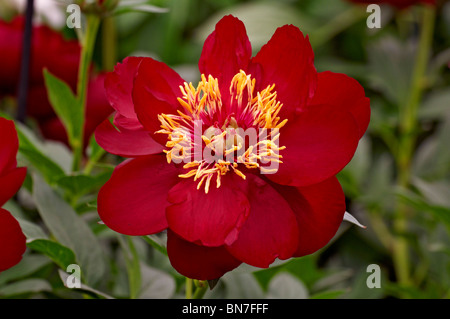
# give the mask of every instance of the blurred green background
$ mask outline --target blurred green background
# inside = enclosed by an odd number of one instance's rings
[[[197,65],[204,41],[223,15],[232,14],[244,21],[255,54],[270,38],[276,28],[286,24],[294,24],[309,36],[314,50],[316,70],[344,73],[358,80],[371,100],[371,123],[352,161],[338,176],[347,197],[347,210],[368,228],[363,229],[345,221],[332,242],[315,254],[277,264],[266,270],[242,267],[224,276],[215,289],[206,293],[207,298],[450,298],[450,2],[440,1],[434,13],[430,52],[425,71],[419,78],[420,99],[414,119],[412,150],[405,155],[402,148],[404,136],[402,116],[413,90],[413,82],[423,24],[422,19],[427,9],[419,5],[401,11],[387,5],[382,6],[382,28],[368,29],[366,7],[345,1],[313,0],[244,1],[232,0],[154,0],[151,4],[169,10],[165,13],[148,13],[132,12],[105,19],[102,23],[94,55],[95,66],[100,70],[112,70],[115,64],[130,55],[149,56],[171,65],[186,81],[196,82],[199,78]],[[139,297],[162,298],[182,297],[184,279],[171,268],[166,257],[150,247],[140,238],[133,238],[133,242],[141,262],[143,288]],[[125,298],[130,294],[127,279],[127,259],[116,247],[127,247],[124,237],[118,240],[111,232],[103,231],[94,223],[97,236],[109,244],[109,279],[94,287],[116,297]],[[21,265],[32,269],[21,276],[19,266],[2,274],[0,284],[25,278],[42,278],[55,272],[54,267],[41,260],[42,268],[26,260],[37,256],[29,255]],[[77,292],[67,292],[53,279],[51,288],[18,295],[25,296],[77,297]],[[381,270],[381,288],[368,288],[366,281],[370,273],[366,268],[371,264],[378,264]],[[407,253],[404,263],[407,274],[402,279],[397,261],[400,241]],[[118,162],[117,158],[108,155],[102,162]],[[64,29],[66,36],[75,37],[74,30]],[[408,157],[409,166],[402,166],[402,156]],[[400,178],[407,173],[406,182]],[[78,213],[85,213],[78,207]]]

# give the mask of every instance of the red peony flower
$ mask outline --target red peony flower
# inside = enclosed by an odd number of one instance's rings
[[[406,8],[410,6],[422,3],[425,4],[436,5],[436,1],[434,0],[350,0],[350,1],[358,3],[369,4],[381,4],[386,3],[401,9]]]
[[[68,83],[73,87],[76,87],[80,50],[80,46],[76,40],[65,40],[61,34],[43,25],[33,27],[33,34],[31,51],[30,78],[30,87],[44,84],[44,80],[42,71],[45,67],[53,74]],[[19,79],[23,32],[24,32],[25,21],[23,16],[18,16],[10,22],[0,21],[0,60],[9,62],[3,63],[0,69],[0,93],[14,95],[16,92]]]
[[[17,164],[16,157],[18,149],[18,142],[17,133],[13,122],[0,117],[0,136],[2,141],[0,144],[0,207],[4,205],[20,188],[26,176],[26,167],[17,168]],[[26,239],[16,219],[6,210],[0,208],[0,272],[10,268],[17,264],[21,260],[26,248]]]
[[[64,81],[75,91],[77,86],[78,70],[81,49],[77,40],[65,40],[62,35],[46,26],[33,26],[32,56],[27,106],[27,114],[36,120],[45,138],[60,141],[68,145],[67,134],[63,125],[55,113],[49,102],[43,76],[43,69],[47,68],[52,74]],[[19,16],[9,23],[0,20],[0,59],[8,62],[0,70],[0,94],[15,95],[19,79],[24,20],[23,16]],[[113,112],[104,93],[104,73],[91,77],[89,84],[86,111],[86,119],[84,135],[84,146],[87,144],[95,129],[101,122]]]
[[[330,72],[316,73],[311,45],[296,26],[288,25],[278,28],[271,39],[254,58],[243,22],[231,16],[226,16],[216,26],[215,30],[205,41],[199,64],[201,80],[197,86],[186,83],[178,74],[163,63],[147,58],[129,57],[108,74],[105,83],[107,96],[116,112],[113,125],[107,120],[96,129],[96,140],[108,152],[131,158],[117,166],[111,178],[100,190],[98,198],[98,211],[103,222],[114,231],[129,235],[148,235],[167,230],[169,259],[176,270],[187,277],[204,280],[218,278],[243,262],[258,267],[268,267],[277,257],[282,260],[313,253],[328,243],[342,222],[345,209],[345,197],[336,175],[351,159],[369,123],[370,109],[363,88],[353,79],[345,75]]]

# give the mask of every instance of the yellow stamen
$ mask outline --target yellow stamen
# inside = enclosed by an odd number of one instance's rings
[[[177,114],[159,114],[158,118],[161,123],[161,129],[155,133],[167,134],[167,139],[166,147],[170,150],[164,150],[168,163],[173,162],[177,163],[184,162],[183,168],[190,171],[177,176],[181,178],[192,178],[198,182],[197,189],[201,188],[204,183],[205,194],[209,192],[212,178],[216,175],[216,188],[220,187],[222,182],[221,176],[226,175],[230,170],[245,180],[245,174],[238,168],[240,163],[247,169],[259,169],[263,173],[275,173],[277,169],[270,168],[260,165],[261,160],[265,163],[282,163],[279,151],[286,148],[277,146],[280,136],[279,129],[286,125],[287,119],[282,120],[278,116],[283,105],[277,100],[277,95],[274,84],[268,86],[261,91],[255,93],[256,81],[253,77],[240,70],[232,79],[230,85],[230,110],[234,115],[224,113],[218,80],[210,75],[201,74],[201,80],[195,88],[192,83],[184,83],[180,88],[182,97],[177,98],[182,110],[177,110]],[[241,120],[247,121],[245,125],[264,130],[259,136],[260,141],[253,145],[249,145],[244,153],[238,153],[244,146],[246,138],[238,134],[239,124]],[[198,145],[192,140],[194,121],[216,123],[207,129],[201,137],[201,141],[206,146]],[[217,156],[215,162],[208,162],[204,159],[192,160],[191,156],[203,150],[203,146],[209,148]],[[231,162],[220,158],[233,154],[237,154],[237,159]],[[217,118],[221,119],[221,123],[217,123]]]

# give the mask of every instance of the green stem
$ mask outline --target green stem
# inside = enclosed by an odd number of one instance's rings
[[[82,39],[82,45],[77,87],[77,97],[79,102],[79,106],[82,110],[83,126],[84,126],[86,108],[87,88],[89,80],[89,71],[91,63],[97,34],[100,23],[100,18],[95,15],[87,15],[86,20],[86,32]],[[81,130],[81,134],[72,145],[74,156],[72,171],[79,171],[81,167],[81,163],[83,154],[83,148],[84,130]]]
[[[130,299],[134,299],[138,298],[141,287],[141,273],[140,262],[139,257],[131,237],[127,236],[118,235],[118,240],[120,245],[122,249],[125,260],[128,276],[130,295]]]
[[[196,287],[196,289],[193,296],[193,299],[202,299],[206,292],[207,291],[208,285],[206,281],[199,281],[195,280],[194,282]]]
[[[310,37],[310,41],[313,48],[318,47],[325,43],[350,26],[364,18],[368,14],[361,7],[357,6],[351,6],[350,8],[338,15],[333,19],[326,24],[320,27],[312,32]]]
[[[94,167],[98,162],[103,155],[107,153],[105,152],[107,151],[101,150],[94,156],[90,158],[89,159],[84,169],[83,174],[86,175],[90,175]]]
[[[186,280],[185,297],[187,299],[192,299],[193,295],[192,293],[193,289],[193,280],[187,277],[186,276]]]
[[[103,70],[113,71],[117,58],[117,52],[116,48],[117,34],[115,24],[114,17],[110,16],[103,19],[102,28],[102,66]]]
[[[167,249],[163,246],[151,238],[150,236],[154,236],[152,235],[148,235],[146,236],[142,236],[143,239],[154,248],[158,251],[167,256],[168,256]]]
[[[380,211],[376,210],[371,210],[368,215],[370,222],[370,224],[379,240],[384,247],[386,249],[389,251],[393,248],[394,239],[384,221],[380,213]]]
[[[404,188],[409,187],[411,175],[411,163],[417,138],[417,126],[418,122],[417,115],[418,110],[424,89],[424,80],[426,73],[432,41],[434,27],[435,13],[434,7],[430,6],[423,6],[423,15],[422,26],[419,45],[413,71],[410,92],[404,108],[401,109],[400,118],[400,129],[401,135],[399,139],[399,144],[397,156],[398,185]],[[407,231],[408,226],[407,221],[409,210],[408,206],[404,203],[398,202],[394,223],[394,227],[397,237],[394,243],[393,252],[393,258],[395,270],[399,283],[406,285],[410,284],[410,260],[408,243],[404,236]]]

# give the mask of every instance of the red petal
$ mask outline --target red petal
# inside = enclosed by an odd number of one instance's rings
[[[108,119],[107,119],[96,128],[95,135],[96,140],[99,145],[108,152],[114,154],[126,157],[133,157],[161,153],[163,148],[160,144],[155,142],[150,136],[149,132],[143,129],[139,130],[129,130],[122,128],[118,130],[112,125]]]
[[[166,162],[165,156],[154,155],[144,156],[132,160],[128,160],[116,167],[111,178],[101,189],[98,196],[98,210],[100,217],[105,224],[115,231],[123,234],[139,236],[157,233],[167,228],[167,222],[165,216],[165,210],[168,203],[166,199],[168,190],[179,181],[176,168]]]
[[[296,27],[292,25],[288,25],[278,28],[268,43],[262,47],[258,54],[252,60],[252,65],[249,69],[258,76],[256,83],[256,90],[261,91],[270,85],[275,84],[275,90],[277,93],[277,100],[284,104],[279,114],[281,119],[291,119],[294,115],[296,110],[302,110],[306,108],[307,103],[313,95],[317,85],[317,74],[314,64],[314,54],[308,39],[304,37],[301,31]]]
[[[0,117],[0,134],[1,138],[0,149],[0,176],[11,170],[15,168],[17,164],[16,158],[18,150],[19,144],[14,122]]]
[[[280,146],[286,146],[285,150],[280,151],[283,163],[280,164],[277,173],[267,175],[268,178],[280,184],[295,186],[305,186],[318,183],[335,175],[351,160],[358,145],[359,133],[356,121],[349,112],[339,110],[329,105],[315,105],[299,115],[294,122],[280,129]]]
[[[290,205],[296,216],[299,232],[299,244],[294,256],[297,257],[313,253],[327,244],[336,233],[342,221],[346,209],[344,193],[336,177],[333,177],[318,184],[305,187],[294,187],[275,185],[274,186]]]
[[[159,130],[161,124],[157,117],[160,113],[169,114],[176,114],[179,104],[177,97],[182,95],[179,86],[183,85],[184,81],[176,72],[163,63],[154,60],[150,58],[147,58],[142,61],[135,79],[133,91],[133,100],[138,118],[142,125],[153,134],[154,132]],[[151,136],[158,142],[164,145],[168,138],[163,134],[155,134]]]
[[[325,104],[332,105],[337,109],[349,111],[354,116],[359,128],[359,137],[362,137],[368,127],[370,118],[370,100],[365,95],[363,87],[354,79],[344,74],[328,72],[319,73],[318,78],[318,87],[311,104]]]
[[[27,169],[24,167],[19,167],[21,168],[16,168],[3,175],[0,176],[0,207],[4,205],[7,201],[13,197],[21,187],[26,176]]]
[[[214,31],[208,36],[204,43],[203,50],[199,62],[199,69],[202,74],[209,75],[218,78],[222,99],[226,104],[229,96],[229,88],[233,77],[241,70],[246,70],[250,61],[252,53],[252,49],[246,31],[244,24],[238,19],[230,15],[222,18],[217,24]]]
[[[0,208],[0,272],[8,269],[14,266],[20,262],[24,253],[26,249],[26,238],[22,231],[20,226],[16,219],[7,211]]]
[[[176,186],[170,190],[168,199],[171,204],[167,209],[167,218],[170,229],[186,240],[205,246],[220,246],[225,243],[230,244],[236,240],[238,233],[248,216],[250,207],[247,199],[241,188],[245,183],[241,178],[234,174],[230,173],[222,177],[220,188],[216,188],[216,182],[212,181],[208,194],[205,194],[204,187],[197,190],[197,185],[198,181],[194,182],[192,178],[182,180]]]
[[[140,64],[145,58],[141,57],[128,57],[123,60],[123,62],[116,65],[113,72],[108,73],[105,80],[105,88],[108,100],[114,109],[124,117],[137,119],[132,98],[133,82]]]
[[[216,247],[210,247],[200,246],[184,240],[169,229],[168,231],[167,248],[170,261],[173,267],[181,274],[189,278],[200,280],[210,280],[217,279],[224,275],[227,272],[232,270],[241,264],[241,262],[235,258],[226,250],[224,246]]]
[[[240,231],[238,238],[231,246],[227,247],[230,253],[238,259],[248,264],[258,267],[268,267],[277,257],[280,259],[286,259],[290,258],[297,248],[299,233],[294,214],[286,200],[272,187],[257,176],[248,174],[247,178],[252,185],[247,196],[250,203],[251,210],[249,217]]]
[[[116,113],[114,117],[114,118],[113,122],[116,127],[122,128],[130,130],[144,130],[143,126],[142,125],[137,118],[128,118],[124,116],[123,117],[120,113]]]

